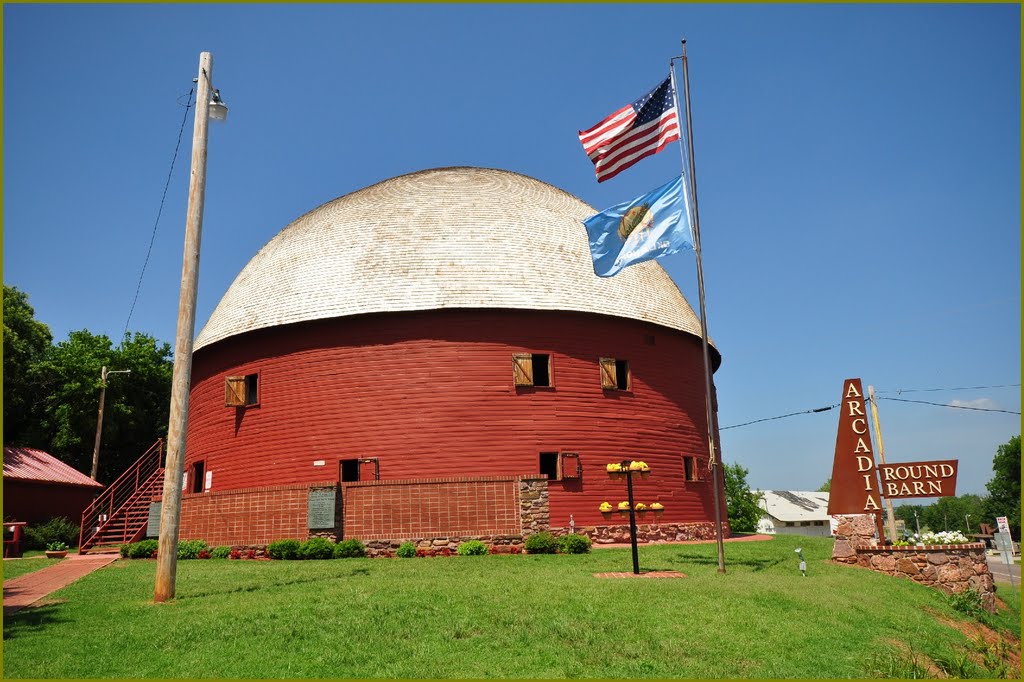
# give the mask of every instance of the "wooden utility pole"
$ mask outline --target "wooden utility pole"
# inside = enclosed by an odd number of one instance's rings
[[[98,466],[102,430],[104,414],[106,382],[109,375],[114,374],[123,373],[130,374],[131,370],[117,370],[108,372],[107,367],[102,365],[101,372],[101,387],[95,440],[92,464],[90,476],[93,480],[97,480]]]
[[[175,597],[176,559],[178,545],[184,461],[199,262],[205,191],[208,127],[212,85],[212,55],[208,51],[200,54],[186,227],[168,431],[167,447],[154,598],[154,602],[163,602]]]
[[[879,421],[877,407],[877,401],[873,386],[869,385],[868,390],[875,433],[878,445],[879,462],[885,466],[885,453]],[[887,519],[890,537],[894,541],[897,539],[896,534],[894,513],[892,503],[887,495],[883,495],[887,515]],[[881,477],[878,482],[881,486]],[[884,492],[880,490],[880,494]]]
[[[93,480],[97,480],[98,463],[104,412],[106,381],[107,377],[107,367],[102,365],[101,372],[101,388],[94,448],[90,478]]]

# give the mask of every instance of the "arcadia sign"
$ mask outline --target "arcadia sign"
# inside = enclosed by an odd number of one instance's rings
[[[955,496],[958,460],[946,460],[885,464],[876,468],[867,421],[864,396],[860,379],[847,379],[844,384],[832,476],[832,481],[828,512],[830,515],[880,513],[879,495],[892,499],[919,497]]]

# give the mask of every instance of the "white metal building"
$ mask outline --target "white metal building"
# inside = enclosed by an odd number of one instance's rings
[[[829,493],[823,492],[769,490],[764,492],[760,504],[765,513],[758,525],[758,532],[770,534],[780,533],[827,537],[831,535],[830,518],[828,511]]]

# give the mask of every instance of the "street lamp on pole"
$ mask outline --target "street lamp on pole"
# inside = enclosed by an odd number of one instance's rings
[[[212,53],[202,51],[199,62],[199,71],[196,81],[197,91],[189,190],[182,272],[167,441],[167,451],[160,523],[154,601],[164,602],[175,597],[176,561],[178,543],[187,420],[199,261],[205,192],[208,120],[226,120],[227,108],[213,84]]]
[[[108,371],[106,366],[101,367],[101,389],[100,393],[98,415],[91,472],[90,476],[93,480],[97,480],[98,466],[102,429],[104,414],[105,394],[107,378],[111,375],[121,373],[130,374],[132,370],[120,370]]]

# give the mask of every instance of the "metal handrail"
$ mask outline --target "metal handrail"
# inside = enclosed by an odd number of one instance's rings
[[[103,529],[106,524],[129,502],[134,498],[141,485],[148,482],[153,473],[163,466],[163,439],[158,439],[139,459],[120,476],[83,511],[80,528],[79,547],[80,553],[86,543],[94,539]],[[86,528],[91,530],[86,538]]]

